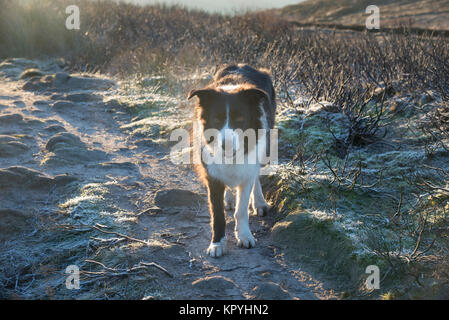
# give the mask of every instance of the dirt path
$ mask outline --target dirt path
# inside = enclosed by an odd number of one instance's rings
[[[191,169],[174,165],[169,159],[169,149],[142,137],[130,136],[123,127],[131,122],[133,117],[108,97],[115,90],[111,81],[57,73],[50,78],[41,75],[36,79],[16,80],[17,73],[0,81],[0,144],[0,191],[1,230],[4,234],[1,249],[0,290],[6,298],[102,298],[223,299],[259,298],[264,299],[305,299],[332,298],[333,294],[328,292],[308,274],[290,268],[270,239],[273,217],[263,218],[250,216],[251,229],[258,241],[256,247],[250,250],[238,248],[233,233],[232,211],[227,213],[228,255],[218,259],[210,258],[205,252],[210,240],[209,218],[204,187],[200,186]],[[127,275],[122,277],[108,273],[96,278],[91,274],[82,275],[81,290],[67,290],[64,286],[65,280],[64,267],[72,264],[79,265],[81,270],[105,272],[104,268],[85,260],[94,260],[109,268],[127,269]],[[143,261],[156,263],[167,270],[168,274],[154,267],[142,272],[129,271],[131,267]],[[145,241],[134,241],[124,236]]]

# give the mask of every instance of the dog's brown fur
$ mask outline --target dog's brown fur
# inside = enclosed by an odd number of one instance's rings
[[[236,222],[235,234],[238,241],[238,245],[250,248],[255,245],[255,240],[250,231],[248,223],[248,204],[250,193],[254,186],[254,207],[258,215],[265,215],[269,208],[263,196],[259,178],[260,163],[248,164],[207,164],[201,160],[205,132],[210,129],[223,130],[230,130],[232,135],[236,136],[237,129],[243,132],[248,129],[256,131],[256,140],[259,141],[258,134],[260,129],[270,131],[274,126],[276,104],[275,103],[275,94],[270,75],[266,69],[258,70],[246,65],[226,65],[217,72],[212,82],[204,88],[191,91],[188,98],[198,96],[198,101],[194,108],[193,125],[191,137],[193,148],[191,157],[201,163],[193,161],[195,170],[198,176],[208,189],[209,204],[211,216],[212,240],[207,253],[214,257],[222,256],[225,249],[225,230],[226,222],[223,205],[225,188],[235,188],[243,190],[239,197],[239,205],[234,215]],[[268,150],[268,142],[266,147],[262,143],[262,149],[256,149],[259,142],[255,144],[249,144],[245,143],[237,149],[243,147],[245,155],[249,155],[248,151]],[[217,143],[224,149],[223,139],[227,136],[222,134]],[[212,142],[216,148],[215,139],[205,142],[208,148]],[[203,127],[197,132],[198,126]]]

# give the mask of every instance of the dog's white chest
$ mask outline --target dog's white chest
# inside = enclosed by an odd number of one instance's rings
[[[259,173],[260,165],[258,164],[210,164],[206,166],[207,173],[214,178],[222,182],[228,186],[233,188],[250,179],[254,179]]]
[[[209,175],[218,180],[221,181],[228,186],[233,188],[249,180],[254,179],[259,175],[260,166],[259,156],[265,152],[265,144],[258,143],[254,149],[249,152],[245,157],[244,163],[240,164],[226,164],[208,163],[205,167]],[[253,159],[256,161],[252,162],[248,161],[248,159]]]

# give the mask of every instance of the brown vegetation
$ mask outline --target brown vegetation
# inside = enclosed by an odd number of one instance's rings
[[[22,5],[15,2],[0,0],[0,58],[23,56],[37,58],[49,55],[65,57],[69,70],[109,73],[119,77],[161,75],[178,79],[205,71],[211,73],[219,65],[236,62],[247,63],[255,67],[270,67],[279,99],[280,112],[289,111],[300,119],[312,104],[328,101],[329,113],[345,115],[350,125],[344,136],[337,135],[329,124],[334,146],[323,154],[302,145],[303,141],[299,139],[287,144],[281,155],[293,164],[299,159],[303,171],[308,170],[303,162],[320,163],[333,177],[328,187],[315,192],[326,197],[351,197],[355,189],[363,195],[363,201],[372,201],[365,207],[378,205],[379,199],[370,198],[366,193],[381,194],[381,202],[393,199],[395,204],[387,224],[376,230],[370,230],[372,237],[371,249],[393,269],[401,269],[402,274],[411,274],[421,286],[419,275],[423,267],[430,268],[427,279],[432,279],[434,273],[447,286],[447,169],[443,167],[448,152],[449,40],[429,35],[353,33],[326,29],[307,30],[294,25],[269,12],[249,13],[239,16],[222,16],[176,7],[155,6],[141,7],[104,1],[77,1],[81,11],[81,30],[70,31],[65,28],[65,8],[72,1],[35,1]],[[381,141],[389,127],[389,121],[394,118],[404,121],[400,104],[392,101],[394,95],[406,96],[411,105],[430,108],[426,100],[437,100],[439,107],[419,111],[425,115],[420,124],[423,134],[412,145],[413,151],[426,148],[427,161],[436,153],[443,154],[443,160],[435,163],[442,167],[416,168],[417,176],[406,174],[399,168],[397,172],[404,175],[403,179],[382,176],[382,168],[368,168],[379,173],[374,180],[365,168],[382,157],[372,160],[377,149],[368,150],[363,161],[348,160],[353,151]],[[287,203],[280,181],[275,184],[277,202]],[[305,194],[314,184],[298,174],[293,178],[301,181]],[[405,238],[414,240],[415,249],[408,253],[402,243]],[[383,161],[406,166],[401,161],[393,162],[402,155],[388,154]],[[386,247],[383,232],[395,230],[393,239]],[[182,84],[176,94],[184,100],[190,88],[184,88]],[[400,181],[384,183],[382,193],[374,187],[394,178]],[[396,152],[403,145],[390,143]],[[409,188],[403,198],[403,186]],[[299,125],[295,133],[302,135]],[[292,194],[295,201],[299,196]],[[424,139],[426,146],[420,145]]]

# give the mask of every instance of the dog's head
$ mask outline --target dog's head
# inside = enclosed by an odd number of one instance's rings
[[[191,91],[188,97],[190,99],[195,96],[198,98],[199,118],[203,128],[202,132],[205,136],[205,140],[207,144],[223,149],[226,156],[234,156],[239,149],[243,148],[245,154],[254,147],[258,138],[259,129],[266,129],[264,110],[264,104],[268,103],[268,96],[265,91],[255,88],[240,88],[238,87],[231,91],[226,91],[219,88],[205,88]],[[256,141],[252,140],[249,136],[253,134]],[[211,134],[214,130],[218,134]]]

